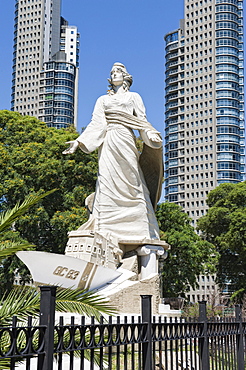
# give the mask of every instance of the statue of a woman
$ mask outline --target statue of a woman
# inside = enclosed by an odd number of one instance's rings
[[[97,182],[91,217],[87,223],[81,226],[81,228],[91,229],[105,235],[106,233],[123,240],[159,239],[159,230],[154,211],[156,204],[159,199],[163,173],[162,158],[162,141],[159,133],[147,122],[144,105],[139,94],[129,91],[132,81],[132,77],[127,71],[124,65],[120,63],[114,63],[109,81],[110,87],[108,94],[99,97],[95,105],[91,121],[85,130],[75,141],[69,142],[70,147],[62,153],[71,154],[78,148],[87,153],[91,152],[98,148],[99,166]],[[137,148],[133,130],[138,130],[145,145],[141,156]]]

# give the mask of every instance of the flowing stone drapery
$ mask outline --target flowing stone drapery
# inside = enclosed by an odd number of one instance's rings
[[[140,154],[136,148],[134,130],[138,130],[146,146],[154,151],[161,153],[162,143],[151,141],[148,136],[148,132],[158,133],[146,119],[144,106],[141,98],[138,93],[127,92],[123,94],[110,96],[106,95],[99,98],[95,106],[91,122],[77,140],[82,150],[86,152],[90,152],[98,148],[99,152],[99,170],[91,219],[85,224],[80,229],[93,229],[103,234],[110,233],[119,239],[141,240],[145,238],[150,239],[159,239],[159,230],[152,203],[157,201],[150,198],[150,193],[140,163]],[[160,170],[158,184],[155,189],[160,189],[160,177],[163,178]],[[157,167],[162,168],[162,161],[156,166],[152,166],[149,170]],[[163,155],[157,155],[161,160]]]

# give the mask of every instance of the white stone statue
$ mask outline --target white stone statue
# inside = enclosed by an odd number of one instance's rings
[[[159,200],[163,175],[162,152],[162,140],[159,132],[155,130],[146,118],[144,104],[139,94],[129,91],[132,81],[132,77],[127,71],[124,65],[120,63],[114,63],[109,81],[110,87],[108,94],[99,97],[95,105],[91,121],[82,134],[74,141],[68,142],[71,146],[62,154],[73,154],[78,147],[87,154],[98,148],[99,166],[95,195],[90,219],[78,229],[92,230],[103,235],[111,235],[119,240],[128,240],[159,239],[159,230],[154,211],[157,201]],[[136,146],[134,130],[138,130],[144,143],[144,147],[141,156]]]

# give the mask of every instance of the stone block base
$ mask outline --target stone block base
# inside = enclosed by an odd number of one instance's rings
[[[141,311],[141,300],[140,295],[152,295],[152,314],[158,314],[160,301],[160,278],[159,274],[155,274],[149,278],[142,280],[134,282],[134,284],[130,286],[126,287],[120,291],[109,296],[109,303],[116,308],[119,314],[123,313],[126,314],[133,314],[140,315]]]

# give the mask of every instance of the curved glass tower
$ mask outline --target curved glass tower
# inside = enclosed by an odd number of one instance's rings
[[[45,122],[50,127],[65,128],[69,125],[72,125],[74,121],[74,104],[75,88],[76,68],[72,63],[68,63],[60,58],[60,61],[55,61],[44,63],[44,70],[41,76],[40,103],[41,109],[40,107],[39,119]]]
[[[165,157],[166,199],[171,202],[177,202],[182,199],[183,196],[181,191],[184,187],[185,180],[182,154],[184,154],[184,144],[183,140],[182,127],[184,127],[184,97],[185,93],[184,86],[184,48],[183,27],[166,35],[165,39],[166,41],[166,94],[165,119],[166,125],[165,132],[166,144]],[[184,207],[184,203],[180,204]]]
[[[166,99],[165,124],[166,128],[165,159],[165,196],[167,201],[174,202],[183,207],[195,223],[198,218],[205,214],[207,208],[205,200],[208,192],[221,183],[226,182],[236,183],[244,180],[245,168],[245,137],[244,114],[244,80],[243,57],[243,0],[185,0],[185,17],[180,23],[179,29],[165,35],[166,49]]]
[[[215,13],[215,18],[216,54],[215,58],[216,68],[216,112],[217,146],[217,183],[230,182],[237,182],[243,180],[242,176],[244,172],[244,104],[243,57],[243,2],[236,0],[216,0]]]
[[[50,126],[60,128],[73,124],[76,128],[77,122],[78,69],[79,43],[79,35],[75,26],[69,26],[67,21],[60,16],[61,0],[15,0],[15,9],[14,42],[12,86],[11,110],[17,111],[24,115],[28,115],[35,116],[47,123]],[[61,94],[66,95],[66,99],[63,96],[58,103],[59,90]]]

